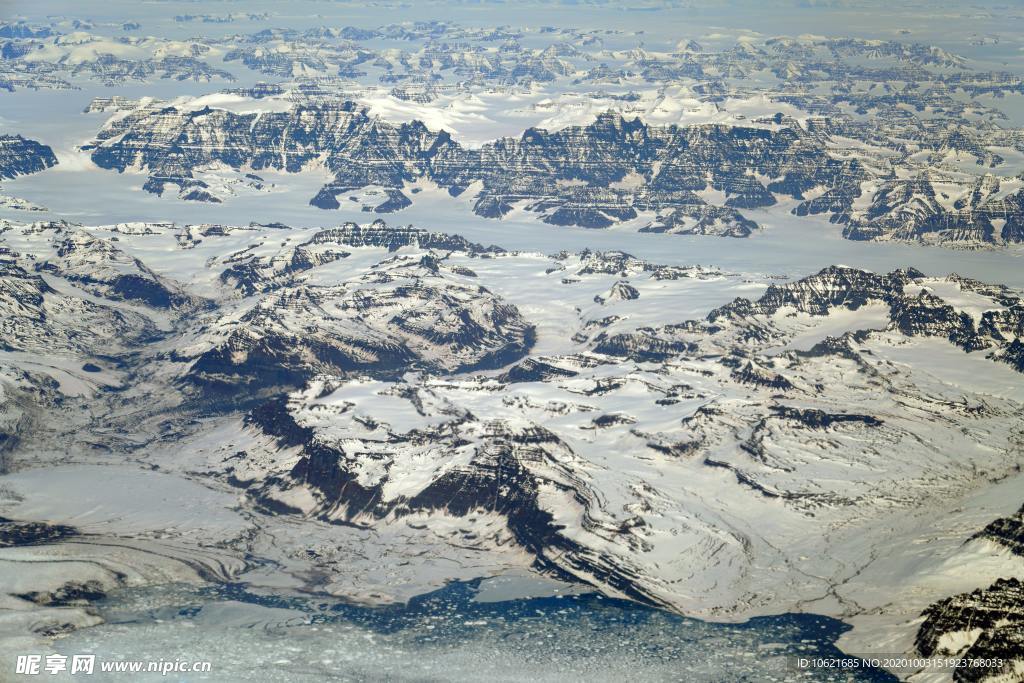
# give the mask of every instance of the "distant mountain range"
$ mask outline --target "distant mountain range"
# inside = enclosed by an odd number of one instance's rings
[[[472,191],[474,211],[481,216],[500,219],[519,206],[550,224],[602,228],[637,218],[641,213],[655,216],[641,227],[642,231],[746,237],[759,227],[742,210],[768,207],[785,198],[799,201],[793,211],[798,216],[822,213],[845,225],[844,236],[850,239],[936,239],[955,242],[1012,243],[1024,241],[1024,200],[1011,184],[1007,193],[995,176],[986,176],[951,204],[936,196],[935,184],[926,175],[912,180],[880,173],[858,158],[832,151],[828,126],[804,125],[780,115],[755,120],[748,126],[724,125],[656,126],[608,112],[589,124],[552,131],[529,129],[518,138],[503,138],[477,148],[465,148],[444,131],[433,131],[419,121],[392,125],[352,102],[295,105],[287,111],[243,114],[207,107],[195,110],[170,106],[144,106],[115,119],[86,148],[98,166],[119,171],[140,167],[150,174],[144,189],[160,195],[172,184],[184,200],[221,201],[196,171],[222,165],[237,170],[273,169],[296,173],[315,165],[324,167],[335,176],[309,203],[330,210],[365,187],[382,190],[384,202],[363,208],[380,213],[397,212],[411,204],[407,186],[421,179],[434,182],[454,196]]]

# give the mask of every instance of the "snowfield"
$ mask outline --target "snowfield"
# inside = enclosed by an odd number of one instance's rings
[[[1024,20],[1010,6],[848,2],[798,9],[783,3],[533,3],[468,3],[441,20],[445,3],[248,3],[212,13],[180,0],[92,5],[53,0],[0,17],[0,673],[22,653],[94,653],[105,659],[211,658],[214,680],[630,680],[1017,681],[1024,673]],[[883,656],[1001,660],[997,670],[794,670],[793,657]]]
[[[22,452],[34,453],[33,470],[16,457],[3,481],[2,517],[75,530],[61,543],[1,550],[10,573],[29,557],[52,570],[20,579],[12,595],[49,595],[69,581],[97,592],[163,582],[243,581],[254,590],[313,591],[373,603],[400,601],[446,583],[525,568],[702,619],[725,621],[802,611],[848,618],[856,627],[843,641],[849,651],[911,651],[918,614],[937,599],[1024,574],[1024,565],[1004,545],[972,536],[1020,506],[1021,407],[1020,294],[1006,287],[903,269],[883,275],[837,266],[789,283],[707,266],[664,266],[618,252],[520,253],[381,221],[326,230],[157,224],[85,227],[62,223],[5,223],[7,280],[38,297],[33,308],[6,302],[18,322],[6,328],[4,391]],[[96,319],[133,331],[125,351],[114,355],[102,336],[84,337],[73,318],[42,314],[88,305]],[[90,623],[88,613],[69,605],[79,626]]]

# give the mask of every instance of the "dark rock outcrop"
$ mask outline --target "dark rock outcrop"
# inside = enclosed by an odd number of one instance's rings
[[[237,320],[225,320],[226,334],[194,360],[187,377],[197,385],[233,391],[241,387],[296,386],[320,372],[342,375],[365,373],[391,378],[413,369],[447,373],[500,367],[521,358],[534,344],[534,329],[514,307],[480,286],[466,284],[410,258],[370,272],[361,279],[344,285],[327,287],[292,285],[271,292]]]
[[[924,612],[925,620],[919,628],[915,642],[918,652],[926,656],[956,655],[969,660],[1003,660],[1003,666],[972,666],[955,669],[952,680],[959,682],[980,681],[1019,671],[1024,659],[1024,584],[1013,578],[998,580],[989,587],[954,596],[935,603]],[[944,646],[944,637],[950,638]]]
[[[24,138],[19,135],[0,135],[0,179],[8,179],[39,172],[56,165],[57,159],[51,148],[36,141]]]
[[[610,113],[600,115],[592,124],[555,131],[529,129],[518,138],[505,138],[476,149],[462,147],[445,131],[431,131],[419,121],[396,125],[372,117],[352,102],[301,104],[284,113],[239,114],[217,109],[184,110],[173,107],[138,108],[102,131],[88,148],[96,165],[120,171],[137,165],[151,172],[150,191],[159,192],[169,182],[184,188],[194,185],[193,169],[217,162],[233,167],[272,168],[295,172],[321,161],[336,177],[311,200],[316,207],[338,208],[337,195],[372,185],[383,189],[388,199],[372,210],[390,213],[410,204],[403,186],[419,178],[428,178],[457,195],[473,183],[481,184],[474,211],[485,217],[501,217],[520,201],[550,224],[601,228],[634,218],[639,210],[657,211],[663,218],[649,230],[745,236],[755,225],[735,211],[775,204],[773,192],[788,193],[794,188],[834,182],[836,175],[820,139],[795,125],[776,129],[715,125],[658,127]],[[723,206],[710,205],[693,193],[711,187],[727,196]],[[789,178],[788,182],[767,189],[754,175]]]

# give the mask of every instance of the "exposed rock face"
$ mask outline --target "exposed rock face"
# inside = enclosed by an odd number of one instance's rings
[[[208,107],[196,109],[158,104],[136,107],[126,116],[114,118],[86,148],[100,167],[121,170],[137,165],[151,173],[144,189],[159,194],[174,184],[183,200],[220,201],[225,197],[196,174],[214,164],[237,170],[271,168],[294,172],[319,164],[335,175],[310,201],[323,209],[339,208],[341,197],[371,186],[383,200],[363,208],[380,213],[396,212],[412,204],[405,187],[420,179],[434,181],[455,197],[474,187],[474,212],[484,217],[501,218],[517,207],[536,213],[548,224],[601,228],[653,214],[640,231],[746,237],[759,226],[742,211],[772,206],[781,198],[801,200],[792,213],[798,216],[822,214],[843,225],[843,236],[857,240],[901,240],[979,245],[1020,243],[1024,237],[1024,205],[1019,180],[989,174],[964,181],[949,174],[938,160],[931,166],[912,161],[903,147],[887,169],[876,168],[878,153],[854,156],[836,152],[830,144],[832,135],[851,136],[881,148],[895,145],[852,126],[842,118],[800,121],[779,114],[757,120],[755,125],[655,126],[610,112],[598,116],[591,124],[554,131],[528,129],[519,138],[503,138],[476,148],[466,148],[444,131],[432,131],[419,121],[394,125],[374,117],[355,103],[302,98],[287,111],[245,115]],[[935,154],[971,154],[987,159],[992,142],[967,131],[947,131]],[[295,65],[295,55],[280,55],[282,63]],[[1022,144],[1011,136],[1002,141],[1008,146]],[[918,147],[932,142],[920,132]]]
[[[232,285],[246,295],[274,290],[294,281],[297,275],[351,255],[344,248],[382,247],[392,252],[407,246],[440,251],[457,251],[472,255],[505,253],[502,248],[472,243],[459,236],[430,232],[408,226],[390,227],[379,220],[365,226],[350,222],[340,227],[319,231],[308,240],[284,252],[265,257],[259,257],[247,251],[230,255],[223,260],[231,265],[220,274],[221,281]],[[460,272],[466,276],[472,273]]]
[[[505,253],[504,249],[494,246],[486,246],[471,242],[460,236],[428,231],[408,226],[390,226],[379,220],[364,226],[349,222],[341,227],[320,231],[311,239],[310,244],[336,244],[354,247],[383,247],[393,251],[409,246],[441,251],[458,251],[473,255],[486,253],[491,254]]]
[[[944,337],[964,348],[971,351],[984,347],[985,342],[978,338],[971,317],[965,313],[959,312],[939,298],[922,291],[917,297],[906,297],[895,300],[891,310],[892,324],[903,333],[909,336],[937,336]]]
[[[732,378],[737,382],[775,389],[782,391],[788,390],[793,388],[792,383],[783,376],[768,369],[757,367],[751,361],[733,371]]]
[[[949,209],[938,200],[936,186],[942,185],[943,179],[926,177],[885,181],[873,196],[869,207],[865,210],[844,212],[840,220],[846,223],[843,236],[858,240],[882,238],[886,239],[989,243],[995,242],[1018,243],[1024,239],[1024,199],[1012,179],[1008,182],[986,174]]]
[[[1009,364],[1020,372],[1024,372],[1024,342],[1020,342],[1019,338],[1011,342],[1003,351],[1001,355],[1001,359]]]
[[[192,304],[192,298],[179,292],[176,287],[154,273],[140,261],[124,253],[108,240],[97,238],[83,231],[75,231],[59,240],[54,258],[37,264],[36,271],[55,274],[74,282],[97,296],[115,300],[137,301],[156,308],[176,308]]]
[[[884,304],[888,309],[889,327],[905,335],[945,338],[968,352],[996,348],[995,357],[1019,368],[1019,339],[1022,322],[1021,299],[989,287],[987,293],[1004,308],[982,312],[979,325],[967,312],[959,310],[917,283],[924,278],[924,274],[912,269],[902,269],[883,275],[843,267],[833,266],[793,283],[769,286],[764,295],[755,301],[740,298],[711,312],[706,320],[714,326],[729,322],[744,329],[748,339],[767,340],[768,329],[758,322],[760,316],[770,316],[786,310],[824,317],[836,309],[856,310],[868,304]],[[966,291],[986,289],[975,282],[954,276],[949,279]]]
[[[26,139],[18,135],[0,135],[0,179],[8,179],[41,171],[56,165],[58,161],[51,148],[33,140]]]
[[[369,185],[397,188],[421,172],[431,156],[444,155],[444,148],[452,144],[447,134],[430,132],[419,122],[396,127],[370,117],[366,111],[349,102],[336,106],[321,105],[299,106],[289,112],[251,115],[206,108],[192,112],[173,108],[138,108],[99,135],[91,156],[100,167],[121,170],[136,164],[151,171],[151,191],[161,190],[166,182],[180,185],[192,182],[194,168],[218,162],[237,169],[247,165],[257,170],[269,167],[295,173],[314,161],[324,163],[336,176],[332,190],[325,189],[314,201],[317,205],[329,205],[336,193]]]
[[[0,88],[11,90],[26,88],[74,89],[70,80],[90,79],[109,87],[132,81],[143,82],[158,79],[171,79],[179,81],[209,82],[213,80],[235,80],[231,74],[210,64],[202,57],[211,50],[209,46],[198,42],[179,42],[153,37],[103,36],[88,32],[99,27],[87,23],[75,25],[76,30],[68,34],[52,25],[36,28],[24,24],[1,26],[0,34],[0,54],[6,62],[0,74]],[[138,23],[125,22],[122,31],[137,31]]]
[[[1024,673],[1024,585],[1017,578],[999,579],[987,588],[951,597],[934,604],[924,612],[925,620],[919,629],[916,640],[917,651],[926,656],[955,655],[966,659],[1003,660],[1003,666],[987,667],[975,666],[955,670],[953,677],[954,681],[1015,680]]]
[[[588,552],[562,534],[552,511],[540,499],[555,496],[573,505],[588,505],[583,487],[571,468],[572,453],[556,435],[541,427],[530,426],[518,428],[502,423],[449,428],[430,432],[410,434],[367,446],[374,448],[375,467],[366,468],[367,453],[352,453],[318,440],[310,429],[297,425],[285,402],[275,401],[252,411],[246,421],[287,445],[303,445],[302,456],[285,478],[274,479],[252,492],[270,509],[282,509],[279,499],[298,486],[315,492],[318,513],[332,519],[359,520],[440,512],[457,517],[494,514],[504,518],[515,541],[535,555],[538,566],[560,570],[569,557]],[[410,454],[415,453],[424,466],[434,468],[441,449],[453,456],[426,485],[397,492],[389,471],[403,469]],[[604,578],[628,594],[642,595],[613,567]],[[373,431],[377,425],[363,423]]]
[[[280,288],[293,281],[296,275],[343,258],[350,256],[349,252],[335,248],[314,249],[309,245],[300,245],[291,249],[286,253],[262,258],[251,254],[235,254],[224,259],[232,264],[219,275],[221,281],[234,287],[247,296]]]
[[[26,139],[20,136],[0,135],[0,179],[9,179],[42,171],[57,164],[57,160],[51,148],[33,140]],[[46,211],[43,207],[21,198],[7,195],[0,191],[0,208],[7,208],[23,211]]]
[[[816,429],[827,429],[834,425],[845,423],[860,423],[870,426],[878,426],[883,423],[877,418],[869,415],[841,413],[829,413],[816,409],[801,409],[785,406],[773,406],[772,410],[775,415],[788,419],[794,420],[806,426]]]
[[[773,192],[799,195],[799,189],[834,181],[841,171],[825,152],[821,138],[796,126],[773,129],[721,126],[657,127],[609,113],[598,117],[592,124],[551,132],[530,128],[519,138],[505,138],[477,149],[462,148],[448,133],[431,131],[418,121],[397,126],[371,117],[367,111],[350,102],[339,105],[318,104],[298,105],[287,112],[245,115],[207,108],[193,111],[167,107],[139,108],[109,124],[89,148],[98,166],[120,171],[138,165],[151,173],[146,189],[159,193],[168,182],[183,188],[195,185],[194,170],[216,162],[235,168],[274,168],[296,173],[314,162],[322,164],[336,176],[311,202],[322,208],[337,208],[337,196],[367,186],[383,187],[388,199],[374,209],[379,212],[397,211],[408,205],[404,184],[425,177],[458,195],[477,182],[481,184],[474,210],[480,215],[499,219],[520,202],[552,224],[601,228],[636,217],[638,211],[653,211],[664,217],[649,230],[744,236],[756,225],[735,210],[775,204]],[[721,191],[726,198],[724,206],[710,206],[695,193],[707,189]],[[753,174],[786,179],[765,187]],[[856,169],[842,168],[846,179],[857,176]]]
[[[74,424],[74,414],[65,412],[68,398],[94,383],[79,379],[82,374],[99,373],[93,382],[101,387],[116,384],[119,378],[120,356],[130,354],[145,344],[156,342],[162,334],[151,318],[140,311],[110,302],[106,297],[124,300],[113,289],[97,283],[97,297],[84,292],[90,285],[79,288],[68,281],[41,270],[34,272],[43,255],[53,252],[53,226],[39,228],[35,235],[42,246],[41,253],[26,255],[0,246],[0,351],[4,352],[0,364],[0,473],[7,469],[7,457],[24,446],[25,439],[52,428],[57,414]],[[7,530],[23,539],[38,531],[13,523]],[[0,527],[0,538],[6,532]]]
[[[434,263],[398,257],[384,267],[339,286],[313,287],[298,285],[282,287],[265,297],[237,320],[227,319],[215,325],[215,339],[193,364],[189,377],[196,382],[209,385],[234,384],[277,385],[298,384],[321,371],[340,375],[357,372],[396,376],[413,369],[452,372],[503,366],[526,354],[533,342],[533,330],[516,309],[480,286],[463,284],[458,278],[438,270]]]
[[[22,211],[45,211],[48,210],[44,207],[24,199],[3,194],[0,194],[0,208],[7,208]]]
[[[643,216],[641,230],[742,237],[758,227],[743,212],[793,197],[797,216],[821,214],[842,225],[848,239],[891,239],[971,245],[1016,243],[1022,239],[1020,183],[1007,163],[1024,148],[1021,129],[1010,126],[998,100],[1024,92],[1024,81],[1012,71],[990,71],[933,45],[846,37],[781,36],[713,49],[689,50],[686,45],[606,50],[602,33],[551,27],[468,27],[446,22],[426,22],[414,26],[273,28],[182,40],[124,35],[94,23],[69,34],[53,20],[42,26],[16,23],[0,25],[0,89],[71,88],[83,77],[106,84],[165,79],[201,81],[233,80],[221,63],[275,77],[274,81],[226,91],[254,101],[296,104],[291,113],[274,106],[248,154],[256,168],[268,166],[261,154],[302,157],[306,150],[323,162],[340,155],[358,167],[352,172],[327,163],[338,178],[314,198],[317,205],[335,207],[343,190],[390,178],[376,189],[384,197],[369,210],[397,211],[411,202],[402,189],[407,176],[435,178],[456,195],[467,190],[466,179],[485,184],[476,204],[479,215],[502,216],[520,201],[554,225],[605,226]],[[635,121],[611,119],[555,132],[533,130],[472,153],[462,149],[449,156],[443,133],[423,132],[421,124],[406,124],[403,135],[423,140],[409,145],[392,134],[402,126],[377,126],[357,143],[391,166],[380,176],[364,167],[370,157],[323,139],[314,150],[302,134],[338,130],[313,120],[334,117],[311,109],[336,109],[355,80],[374,92],[367,97],[428,104],[454,96],[477,96],[503,89],[524,93],[535,104],[536,84],[563,92],[567,100],[652,115],[661,99],[682,96],[719,109],[728,126],[684,126],[685,145],[661,153],[664,132],[657,125],[638,135]],[[195,174],[212,157],[237,156],[237,149],[228,153],[185,154],[153,171],[147,189],[160,193],[170,183],[189,201],[225,201],[217,187]],[[140,125],[156,137],[166,133],[181,151],[197,139],[217,147],[262,114],[238,114],[210,127],[185,143],[184,126],[158,114],[164,105],[150,103]],[[520,165],[515,179],[483,168],[501,162]],[[551,171],[563,151],[573,155],[566,174]],[[612,163],[606,180],[591,170],[602,158]],[[195,107],[178,105],[181,120],[192,119]],[[750,79],[754,72],[773,73],[780,81]],[[607,92],[628,82],[629,92]],[[390,158],[396,148],[412,155]]]
[[[649,273],[657,280],[675,280],[683,278],[698,278],[712,276],[717,272],[714,268],[707,269],[699,266],[669,266],[649,262],[620,251],[595,251],[586,249],[578,254],[579,266],[574,273],[580,276],[600,273],[609,274],[616,274],[622,277]],[[564,259],[570,256],[564,252],[559,256]]]
[[[857,311],[868,305],[885,312],[886,322],[883,327],[909,337],[944,338],[967,352],[986,351],[989,358],[1007,363],[1019,371],[1024,367],[1024,342],[1020,341],[1024,323],[1024,311],[1018,295],[952,274],[946,281],[966,292],[981,294],[995,306],[978,314],[978,320],[930,291],[927,276],[913,269],[900,269],[884,275],[835,265],[800,280],[781,285],[771,284],[758,300],[739,298],[710,312],[704,319],[657,327],[647,327],[625,334],[602,330],[590,338],[593,352],[642,360],[662,360],[683,354],[696,354],[713,349],[727,354],[739,348],[755,349],[785,338],[778,328],[778,318],[795,316],[826,317],[837,311]],[[783,389],[789,388],[784,376],[744,361],[741,357],[726,355],[721,362],[732,369],[737,381]],[[588,265],[579,272],[628,272],[623,258],[606,262],[607,270]],[[823,353],[845,353],[839,340],[825,340],[816,347]],[[614,319],[590,321],[589,327],[602,329]],[[606,303],[606,295],[598,295],[594,302]]]
[[[1016,555],[1024,556],[1024,506],[1016,514],[995,520],[973,537],[989,540],[1004,546]]]
[[[27,271],[15,262],[0,260],[0,348],[10,351],[28,351],[32,352],[62,350],[99,351],[113,351],[153,336],[155,332],[152,323],[140,314],[118,310],[86,300],[60,294],[40,277]]]
[[[551,363],[531,358],[527,358],[520,362],[498,377],[501,381],[510,383],[543,381],[560,377],[571,377],[576,376],[577,372],[573,370],[560,367]]]
[[[691,297],[724,300],[750,289],[751,277],[706,268],[656,265],[622,252],[516,253],[414,228],[348,224],[327,230],[263,226],[124,224],[101,227],[5,223],[3,263],[0,328],[6,353],[0,366],[0,455],[41,438],[40,415],[59,415],[60,438],[100,443],[145,458],[154,445],[133,440],[159,422],[161,439],[189,445],[159,463],[202,472],[239,489],[243,506],[360,527],[372,534],[399,527],[452,530],[443,543],[489,553],[510,547],[547,569],[650,604],[717,618],[804,608],[806,595],[840,595],[875,555],[900,553],[884,530],[918,533],[907,511],[925,510],[940,521],[1019,463],[1020,403],[958,373],[948,378],[928,354],[952,354],[1012,386],[1021,329],[1019,293],[957,276],[937,278],[909,269],[880,274],[835,266],[689,320],[664,305]],[[165,297],[187,297],[181,306],[127,293],[119,277],[141,277]],[[986,538],[1016,538],[1016,520],[986,529]],[[177,254],[166,272],[143,260],[167,250]],[[37,367],[43,357],[46,371],[15,372],[22,361]],[[821,556],[842,558],[831,567],[814,565]]]
[[[211,500],[202,528],[146,529],[144,541],[173,550],[178,532],[194,537],[225,582],[254,563],[281,568],[309,594],[405,582],[404,560],[477,568],[476,558],[510,556],[618,595],[715,620],[799,611],[887,618],[914,600],[911,618],[941,597],[922,619],[921,652],[1011,657],[1021,652],[1021,585],[989,576],[938,595],[940,581],[1020,566],[1024,510],[992,522],[960,549],[965,521],[1009,490],[1021,464],[1024,305],[1018,292],[961,278],[834,267],[786,284],[765,276],[650,263],[621,252],[515,254],[450,235],[375,223],[323,230],[275,225],[14,226],[0,220],[0,469],[61,461],[131,463],[236,490]],[[376,28],[269,26],[270,15],[181,15],[174,40],[148,36],[166,25],[48,16],[41,25],[0,21],[0,91],[132,82],[232,80],[226,69],[264,73],[274,80],[189,100],[99,98],[83,118],[113,117],[87,148],[98,165],[134,176],[183,216],[241,215],[227,207],[175,207],[176,200],[217,204],[245,192],[272,192],[276,171],[309,173],[323,188],[299,199],[325,209],[425,213],[443,191],[479,216],[520,226],[524,213],[553,227],[618,228],[603,244],[665,241],[651,233],[744,238],[796,215],[808,235],[972,246],[1024,243],[1024,177],[1018,175],[1024,135],[998,108],[1024,94],[1021,75],[907,40],[788,37],[665,42],[651,32],[402,22]],[[0,137],[0,179],[41,171],[57,162],[49,148],[20,138]],[[77,533],[71,527],[0,519],[0,546],[55,542]],[[16,595],[39,605],[62,606],[99,598],[110,583],[82,581]],[[530,118],[538,127],[484,143],[483,124]],[[227,510],[248,518],[245,532],[205,530]],[[390,534],[408,545],[408,556],[367,559]],[[136,557],[96,542],[98,560],[136,565]],[[454,125],[386,122],[396,111]],[[175,494],[168,509],[175,520],[195,497]],[[40,208],[0,195],[2,211]],[[185,37],[220,23],[210,37]]]
[[[52,525],[36,522],[18,522],[0,516],[0,547],[22,546],[54,542],[74,536],[78,533],[75,528],[64,525]]]
[[[733,207],[723,207],[705,203],[698,200],[678,206],[667,213],[658,216],[654,222],[640,229],[640,232],[705,235],[718,235],[732,237],[746,237],[759,228],[756,222],[745,217]]]
[[[212,67],[207,63],[193,56],[171,55],[138,62],[126,59],[120,59],[110,54],[98,55],[96,59],[79,63],[71,71],[72,76],[90,76],[109,86],[131,81],[144,81],[156,77],[181,81],[191,81],[199,83],[208,83],[215,80],[234,81],[235,77],[226,71]]]
[[[956,681],[1018,680],[1024,673],[1024,585],[1016,578],[1002,578],[989,586],[941,600],[930,606],[923,614],[925,619],[918,629],[915,642],[918,652],[927,656],[955,656],[970,660],[1002,660],[1002,666],[970,666],[956,670],[952,678]],[[1004,547],[1017,556],[1024,556],[1024,507],[1015,514],[995,520],[971,538],[989,541]]]
[[[637,289],[625,281],[620,281],[613,285],[611,289],[604,295],[599,295],[595,296],[595,302],[601,304],[619,301],[626,301],[639,298],[640,294]]]
[[[659,361],[697,350],[695,345],[682,341],[668,340],[647,332],[637,332],[639,333],[607,335],[603,333],[594,338],[593,351],[597,353],[627,358],[637,361]]]
[[[763,296],[752,304],[747,299],[739,299],[728,305],[715,310],[707,317],[711,323],[727,316],[735,316],[741,318],[754,314],[770,315],[785,307],[813,315],[826,315],[834,308],[845,308],[855,310],[871,301],[888,302],[914,277],[924,276],[918,271],[896,271],[888,275],[879,275],[866,271],[838,266],[830,266],[815,274],[790,284],[780,285],[771,284]]]
[[[452,515],[464,521],[495,514],[540,564],[656,605],[682,600],[651,564],[678,557],[675,533],[685,534],[697,553],[724,553],[740,567],[767,550],[750,548],[750,537],[713,542],[687,523],[664,520],[681,512],[670,502],[676,494],[649,479],[634,481],[622,504],[603,503],[612,491],[600,482],[606,443],[653,460],[651,477],[673,477],[677,467],[694,477],[723,470],[745,498],[783,507],[792,518],[845,519],[844,515],[874,514],[871,501],[882,495],[898,507],[924,493],[899,477],[878,476],[895,444],[916,454],[900,465],[917,482],[918,461],[933,467],[938,456],[921,439],[921,419],[908,420],[888,397],[903,395],[896,376],[877,374],[886,365],[865,348],[877,334],[881,344],[905,344],[924,337],[948,340],[969,352],[978,347],[961,344],[962,311],[955,302],[925,291],[959,287],[991,300],[991,310],[971,315],[1003,314],[1017,305],[1016,293],[953,276],[942,281],[908,269],[881,275],[837,266],[792,283],[770,286],[758,300],[737,300],[701,320],[621,331],[616,315],[590,320],[598,334],[577,336],[585,354],[526,357],[495,377],[446,377],[447,368],[420,366],[442,376],[433,381],[404,381],[367,366],[344,372],[303,355],[293,362],[339,378],[314,377],[303,390],[254,410],[248,426],[281,441],[299,460],[269,476],[255,468],[231,475],[265,508],[370,526],[410,515]],[[575,257],[557,255],[545,274],[559,282],[568,271],[581,281],[604,277],[603,293],[628,276],[632,286],[711,276],[696,270],[668,271],[620,252],[586,252]],[[767,355],[763,352],[793,335],[790,324],[814,325],[835,314],[861,313],[886,317],[887,322],[820,343],[810,351]],[[960,420],[1003,420],[967,402],[935,399],[926,406],[928,428],[957,441]],[[426,282],[459,274],[443,258],[407,257],[401,253],[382,270],[394,277],[411,268]],[[347,226],[330,240],[323,232],[307,242],[360,250],[364,233]],[[1017,322],[993,318],[987,328],[1007,331],[983,336],[991,351],[1012,344]],[[305,304],[273,303],[277,316],[288,310],[312,322]],[[375,245],[392,248],[394,235],[371,225]],[[628,308],[645,305],[643,296],[619,298],[614,305]],[[410,418],[395,418],[395,405],[407,401]],[[345,308],[318,301],[319,311]],[[956,315],[934,315],[944,305]],[[625,411],[615,401],[632,396]],[[721,515],[713,505],[700,514]],[[352,379],[354,371],[376,379]],[[258,462],[259,450],[243,460]]]

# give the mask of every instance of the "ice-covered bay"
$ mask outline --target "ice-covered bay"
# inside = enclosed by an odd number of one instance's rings
[[[293,682],[325,680],[569,681],[662,680],[721,681],[725,671],[730,680],[794,681],[791,656],[839,656],[834,641],[847,627],[833,619],[811,615],[791,615],[754,619],[744,624],[714,624],[688,619],[594,594],[564,594],[486,602],[476,599],[479,581],[454,584],[400,606],[367,608],[329,600],[261,597],[238,586],[205,589],[177,586],[118,593],[98,606],[107,623],[60,640],[55,650],[63,654],[92,653],[100,660],[127,659],[211,661],[212,673],[188,679],[226,681],[269,680]],[[814,681],[886,681],[895,679],[879,670],[861,670],[854,674],[816,675]],[[161,680],[157,674],[135,680]]]

